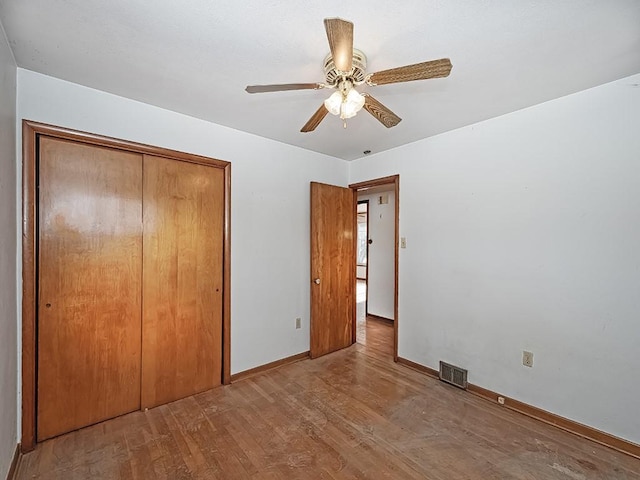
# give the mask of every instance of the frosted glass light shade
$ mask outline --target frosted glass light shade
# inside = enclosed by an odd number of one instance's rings
[[[340,114],[343,97],[341,91],[335,91],[330,97],[325,100],[324,104],[327,109],[331,114],[336,115]]]
[[[357,92],[358,91],[351,89],[348,94],[346,98],[342,105],[342,111],[340,116],[344,119],[353,117],[363,108],[365,101],[365,97]]]

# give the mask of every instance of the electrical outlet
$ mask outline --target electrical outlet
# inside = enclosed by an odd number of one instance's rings
[[[295,327],[296,329],[300,329],[301,327],[301,318],[299,317],[295,319]]]
[[[523,365],[529,367],[533,367],[533,352],[523,351],[523,355],[522,360]]]
[[[504,397],[500,396],[498,396],[497,399],[498,404],[503,405],[505,404],[505,400]]]

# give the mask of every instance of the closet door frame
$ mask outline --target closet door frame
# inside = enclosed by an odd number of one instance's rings
[[[37,359],[37,255],[38,214],[37,171],[38,137],[43,136],[80,142],[85,144],[112,148],[131,152],[168,158],[174,160],[206,165],[224,170],[223,269],[222,356],[221,380],[224,385],[231,383],[230,364],[230,338],[231,236],[231,166],[230,162],[215,159],[70,129],[27,120],[22,120],[23,163],[22,206],[22,390],[22,420],[21,449],[23,453],[33,450],[36,444]]]

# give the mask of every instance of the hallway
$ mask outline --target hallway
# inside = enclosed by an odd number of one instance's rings
[[[393,358],[393,323],[388,321],[369,316],[366,316],[366,281],[357,279],[356,298],[357,305],[356,310],[356,320],[357,324],[356,331],[356,342],[366,346],[370,349],[374,350],[381,355],[389,358]]]

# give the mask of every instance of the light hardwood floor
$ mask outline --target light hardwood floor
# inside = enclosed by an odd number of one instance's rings
[[[366,337],[350,348],[313,360],[306,360],[265,372],[217,389],[144,412],[137,412],[44,442],[21,459],[17,479],[226,479],[419,479],[438,480],[461,479],[514,479],[541,480],[640,479],[640,461],[508,410],[392,362],[391,352],[392,325],[370,319],[365,326]]]

